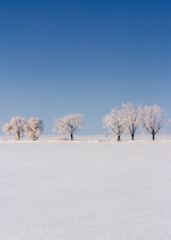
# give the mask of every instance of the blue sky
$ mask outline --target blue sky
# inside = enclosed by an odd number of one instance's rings
[[[69,113],[81,113],[85,115],[85,126],[82,134],[99,134],[104,132],[101,120],[104,115],[109,112],[111,107],[120,107],[121,103],[129,101],[146,105],[158,104],[167,109],[168,118],[171,118],[171,17],[170,13],[171,7],[171,1],[160,0],[128,1],[116,0],[118,1],[72,0],[68,1],[62,0],[41,0],[17,1],[8,0],[0,2],[0,103],[0,128],[14,116],[23,116],[27,118],[33,116],[40,117],[46,125],[45,133],[51,134],[53,120]]]

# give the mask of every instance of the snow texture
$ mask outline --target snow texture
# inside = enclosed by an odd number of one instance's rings
[[[1,208],[0,219],[0,239],[3,240],[171,240],[171,169],[171,142],[144,142],[108,143],[86,142],[0,142],[0,174],[1,178],[0,185],[0,204]]]

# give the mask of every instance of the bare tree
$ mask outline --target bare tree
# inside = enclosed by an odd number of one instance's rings
[[[145,106],[144,111],[144,126],[147,131],[152,135],[152,140],[155,140],[155,136],[159,131],[162,127],[164,122],[164,118],[166,113],[165,109],[164,109],[157,105],[152,105],[154,106]]]
[[[16,136],[14,137],[18,140],[22,139],[20,138],[24,136],[24,132],[25,118],[19,117],[13,117],[10,122],[5,124],[3,127],[3,132],[8,135],[11,133],[12,134]]]
[[[128,102],[129,103],[125,104],[123,102],[122,107],[125,115],[126,125],[126,131],[131,134],[132,141],[134,140],[137,129],[142,127],[143,119],[143,111],[140,105],[138,105],[134,106],[132,103]]]
[[[121,140],[121,136],[124,131],[126,127],[125,122],[126,124],[125,120],[124,111],[122,110],[120,111],[115,108],[112,108],[110,114],[106,115],[103,119],[104,127],[109,129],[116,134],[117,138],[117,141],[120,141]]]
[[[55,121],[55,125],[53,131],[57,131],[59,133],[69,133],[70,135],[71,140],[75,139],[74,138],[74,134],[77,133],[75,132],[82,129],[83,125],[83,115],[81,114],[70,114],[60,119],[56,119]]]
[[[43,131],[44,127],[43,121],[38,118],[32,118],[34,117],[30,118],[26,124],[25,123],[24,129],[29,139],[34,141],[37,140]]]

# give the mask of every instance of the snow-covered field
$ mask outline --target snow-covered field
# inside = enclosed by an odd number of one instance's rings
[[[112,143],[88,142],[0,142],[0,240],[171,240],[171,142],[132,142]]]

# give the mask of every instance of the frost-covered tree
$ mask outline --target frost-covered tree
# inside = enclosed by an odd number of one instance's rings
[[[142,127],[143,119],[143,111],[140,105],[138,105],[134,106],[132,103],[128,102],[129,103],[125,104],[123,102],[122,107],[125,115],[126,131],[131,134],[132,141],[133,140],[134,140],[137,129]]]
[[[53,131],[56,131],[61,134],[69,133],[70,135],[71,140],[73,140],[75,132],[82,129],[83,125],[83,117],[85,117],[81,114],[70,114],[60,119],[56,119]]]
[[[144,126],[147,131],[152,135],[152,140],[155,140],[155,136],[159,131],[162,127],[164,122],[164,118],[166,113],[165,109],[164,109],[157,105],[152,105],[154,106],[145,106],[144,111],[144,117],[143,122],[144,120]]]
[[[26,124],[25,118],[19,117],[13,117],[10,122],[5,124],[3,127],[3,132],[8,135],[11,133],[12,134],[16,136],[14,137],[18,140],[20,140],[24,135],[24,130],[25,122]]]
[[[29,140],[33,140],[33,141],[37,140],[43,131],[44,127],[43,121],[38,118],[35,118],[31,117],[25,125],[24,128],[25,132],[27,135]]]
[[[117,138],[117,141],[120,141],[121,140],[121,136],[124,131],[126,128],[125,122],[125,118],[124,111],[122,110],[120,111],[115,108],[112,108],[110,114],[107,115],[103,118],[104,128],[108,128],[109,129],[116,134]]]

